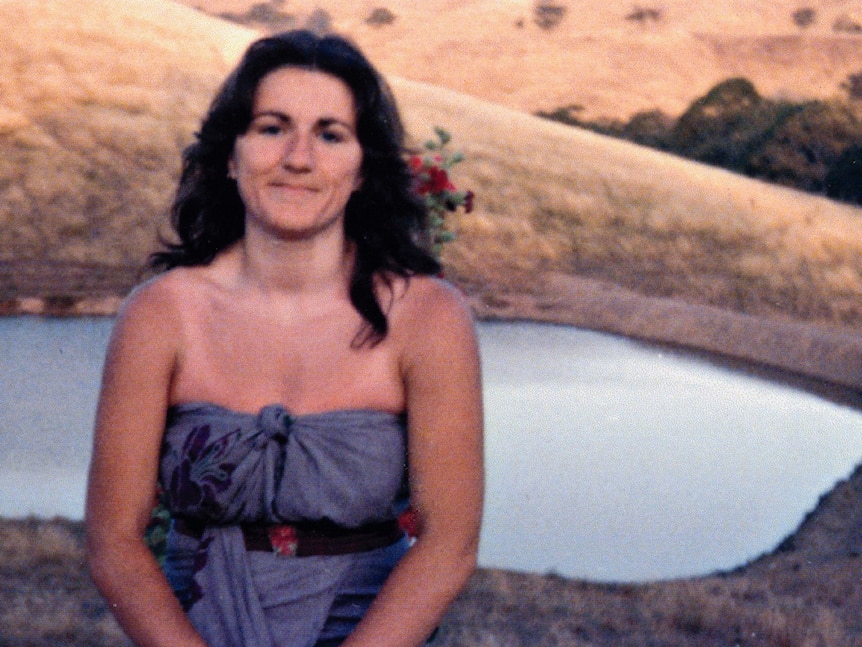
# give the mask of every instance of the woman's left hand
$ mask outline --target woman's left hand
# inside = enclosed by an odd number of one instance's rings
[[[419,538],[388,579],[368,613],[343,647],[422,645],[475,570],[483,501],[483,422],[480,362],[471,313],[460,293],[443,281],[426,277],[414,277],[390,314],[392,340],[401,347],[402,373],[406,392],[411,503],[422,521]]]

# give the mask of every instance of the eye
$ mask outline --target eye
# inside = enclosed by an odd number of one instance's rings
[[[325,129],[320,132],[320,137],[324,142],[331,143],[340,143],[346,140],[347,136],[343,133],[335,129]]]
[[[276,136],[281,134],[285,131],[282,125],[278,123],[268,122],[270,123],[262,123],[258,125],[255,129],[259,134],[270,136]]]
[[[262,115],[253,119],[249,128],[250,132],[258,135],[271,136],[278,136],[284,133],[286,129],[286,123],[283,119],[270,115]]]

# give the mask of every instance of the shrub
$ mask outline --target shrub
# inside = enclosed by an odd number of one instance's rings
[[[657,22],[661,20],[663,10],[654,8],[645,8],[637,6],[625,17],[626,20],[639,22],[643,24],[649,21]]]
[[[536,112],[537,116],[568,125],[577,126],[590,126],[586,122],[582,122],[577,115],[583,110],[583,106],[576,104],[572,104],[555,109],[549,112],[541,111]]]
[[[800,8],[793,12],[792,17],[795,24],[800,28],[806,28],[812,25],[816,19],[816,11],[811,8],[807,7],[805,8]]]
[[[677,121],[668,134],[667,145],[670,150],[686,157],[740,172],[745,172],[750,158],[763,146],[777,126],[792,113],[794,108],[788,104],[776,104],[762,99],[749,79],[734,78],[718,84],[703,97],[695,101]]]
[[[288,29],[295,26],[295,19],[293,15],[282,13],[278,8],[283,5],[284,0],[272,0],[268,3],[258,3],[253,5],[243,14],[239,14],[227,12],[219,14],[221,18],[244,25],[263,25],[268,29],[274,31]]]
[[[258,3],[250,7],[245,16],[248,20],[257,22],[266,23],[272,20],[278,19],[280,12],[271,4]]]
[[[370,16],[364,21],[368,24],[374,26],[382,26],[390,24],[394,22],[397,17],[388,8],[379,7],[372,10]]]
[[[318,34],[324,34],[331,31],[332,25],[331,17],[329,13],[323,9],[317,8],[310,14],[305,23],[305,28]]]
[[[534,6],[534,21],[541,29],[550,30],[557,26],[562,20],[566,12],[566,7],[557,3],[552,0],[536,0]]]
[[[826,178],[831,168],[846,149],[856,142],[862,141],[862,123],[847,106],[834,102],[814,101],[802,105],[779,126],[759,153],[753,155],[747,170],[748,174],[777,183],[816,193],[826,192]]]
[[[826,195],[834,199],[845,201],[853,204],[862,205],[862,144],[847,148],[834,162],[830,167],[825,179]]]
[[[622,129],[620,133],[622,137],[642,145],[660,149],[666,149],[668,142],[668,137],[674,125],[674,120],[660,110],[637,112]]]
[[[836,19],[832,29],[837,32],[862,33],[862,25],[856,20],[845,14]]]
[[[859,150],[862,146],[862,110],[853,103],[834,101],[815,101],[804,103],[771,100],[761,97],[752,83],[744,78],[733,78],[720,83],[694,102],[676,122],[658,110],[637,113],[626,123],[615,120],[584,121],[579,116],[583,109],[581,105],[569,105],[547,112],[538,112],[538,116],[616,137],[761,179],[851,202],[862,204],[862,174]],[[849,92],[862,94],[862,72],[851,76],[846,86]]]
[[[862,71],[849,75],[846,82],[841,85],[843,89],[847,90],[850,98],[855,100],[858,99],[862,99]]]

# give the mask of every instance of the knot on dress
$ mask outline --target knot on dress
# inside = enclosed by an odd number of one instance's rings
[[[294,420],[289,413],[282,405],[276,404],[272,404],[263,407],[259,412],[257,418],[257,428],[261,432],[260,441],[263,443],[270,441],[275,441],[280,444],[284,444],[289,437]]]

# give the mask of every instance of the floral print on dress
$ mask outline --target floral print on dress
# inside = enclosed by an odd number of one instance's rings
[[[238,435],[239,430],[225,435],[214,442],[210,442],[211,430],[209,425],[202,425],[194,428],[188,435],[179,453],[182,458],[169,475],[167,491],[171,501],[171,508],[207,518],[219,518],[223,506],[219,503],[218,496],[230,486],[232,473],[236,466],[233,462],[226,460],[226,455],[233,442],[232,436]]]
[[[214,537],[207,537],[199,543],[194,555],[192,571],[192,575],[188,588],[177,592],[177,597],[182,607],[187,612],[198,601],[203,598],[203,591],[201,586],[196,579],[197,574],[205,567],[208,560],[208,548]]]

